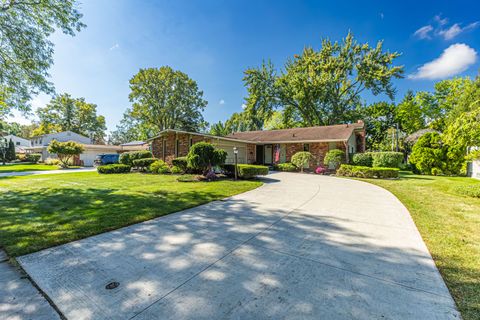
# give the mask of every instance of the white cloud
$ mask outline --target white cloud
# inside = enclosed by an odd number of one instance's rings
[[[117,49],[120,47],[118,43],[116,43],[111,47],[108,49],[111,51]]]
[[[434,18],[434,19],[438,24],[442,26],[448,23],[448,19],[446,18],[442,18],[441,15],[436,15]]]
[[[247,107],[247,105],[246,104],[242,104],[241,107],[244,111]]]
[[[440,35],[446,40],[450,40],[452,39],[461,33],[475,28],[479,25],[479,22],[473,22],[475,23],[470,23],[470,24],[463,28],[457,23],[456,23],[449,28],[447,29],[441,30],[437,33]]]
[[[420,28],[414,32],[414,36],[415,36],[421,39],[427,39],[431,37],[430,34],[433,30],[433,28],[431,25],[427,25]]]
[[[425,64],[417,69],[417,72],[408,76],[411,79],[430,79],[430,80],[447,78],[458,74],[468,69],[471,65],[475,63],[477,59],[477,52],[472,48],[465,44],[458,43],[452,45],[445,49],[439,58]]]
[[[219,102],[220,105],[224,105],[225,104],[225,100],[223,99],[222,98]]]

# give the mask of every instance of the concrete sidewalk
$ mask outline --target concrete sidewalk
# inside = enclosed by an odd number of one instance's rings
[[[60,319],[59,315],[38,291],[21,271],[9,263],[4,252],[0,250],[0,319],[5,320],[21,320],[36,319],[41,320]]]
[[[24,176],[33,175],[55,174],[71,173],[82,172],[87,172],[96,171],[96,168],[86,167],[85,168],[71,169],[48,170],[44,171],[32,171],[16,172],[12,172],[0,173],[0,177]]]
[[[440,275],[407,210],[392,194],[376,186],[359,181],[323,176],[288,173],[276,173],[268,176],[267,183],[256,190],[156,219],[18,258],[23,267],[68,319],[360,319],[460,319],[454,303]]]

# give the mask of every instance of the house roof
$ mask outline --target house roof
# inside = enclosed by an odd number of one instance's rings
[[[173,132],[193,135],[206,137],[214,139],[221,140],[237,142],[251,143],[251,141],[244,140],[229,137],[225,137],[212,135],[203,133],[191,132],[181,130],[171,129],[165,129],[159,133],[155,136],[147,140],[147,142],[151,141],[162,136],[163,133]]]
[[[247,141],[259,143],[276,143],[299,142],[315,142],[338,141],[344,141],[348,140],[354,131],[365,128],[363,121],[351,124],[334,125],[328,126],[321,126],[302,128],[297,128],[274,130],[240,132],[232,133],[226,137]]]
[[[122,146],[130,146],[143,145],[146,143],[143,141],[132,141],[125,143],[119,145]]]

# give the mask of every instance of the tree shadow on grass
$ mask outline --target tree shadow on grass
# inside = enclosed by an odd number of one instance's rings
[[[153,192],[138,192],[120,193],[115,189],[101,188],[76,189],[70,188],[61,188],[56,189],[46,188],[33,191],[4,191],[0,200],[0,244],[12,257],[28,253],[114,229],[202,204],[223,197],[219,193],[198,191],[182,192],[176,192],[165,190],[160,190]]]

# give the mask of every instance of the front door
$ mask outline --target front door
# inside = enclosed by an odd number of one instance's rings
[[[259,164],[264,164],[264,146],[262,145],[257,145],[256,148],[256,163]]]
[[[273,147],[270,143],[270,145],[265,145],[264,148],[264,164],[266,164],[271,165],[272,163],[273,151]]]

